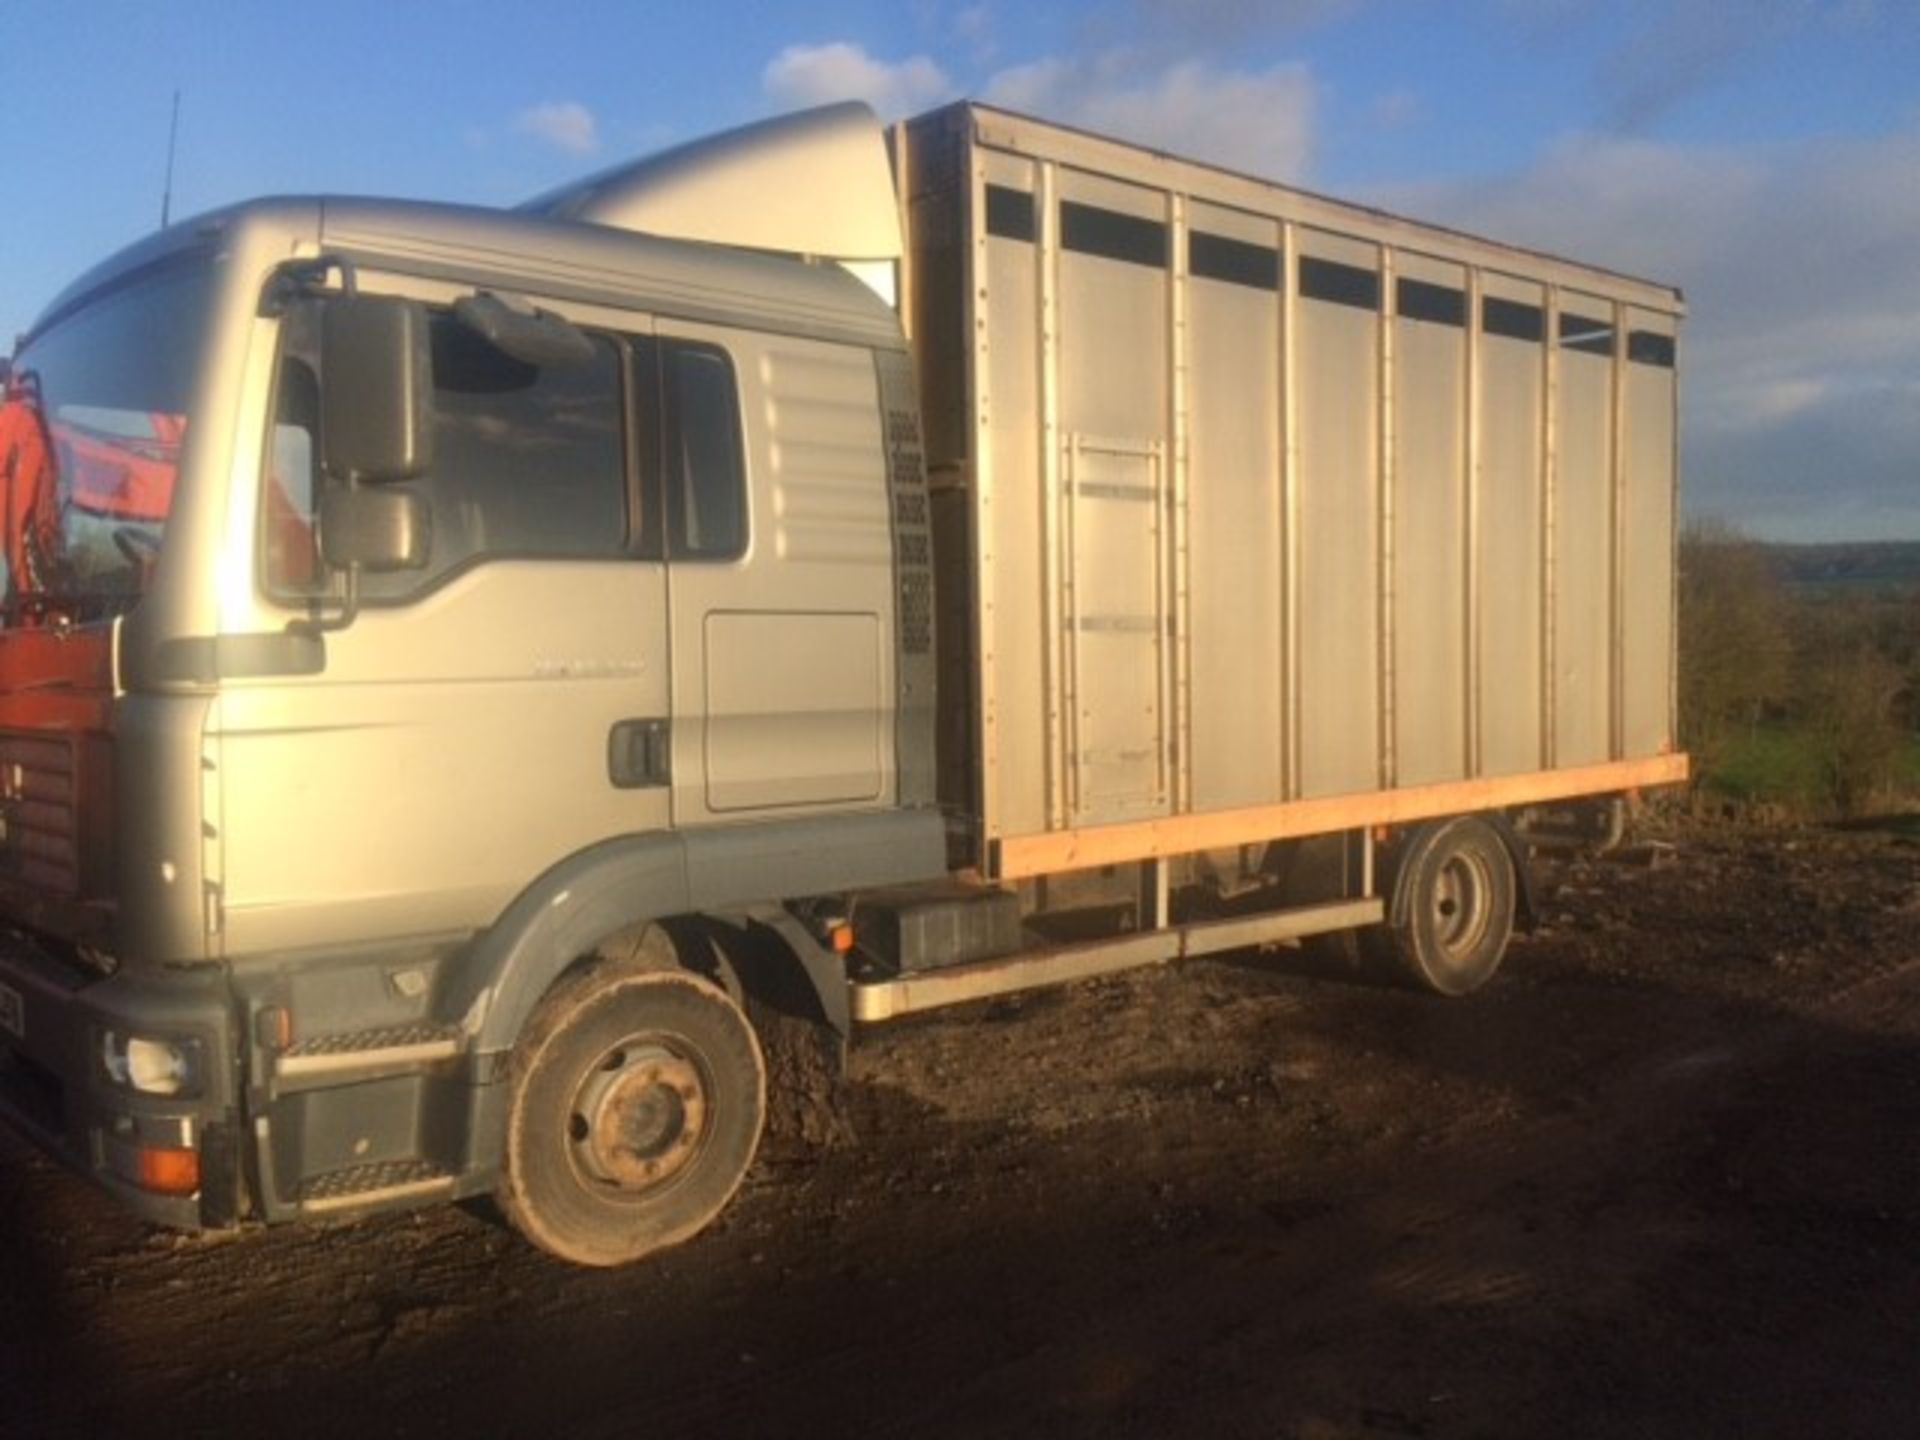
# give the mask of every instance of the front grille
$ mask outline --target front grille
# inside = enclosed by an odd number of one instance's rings
[[[0,731],[0,872],[54,896],[78,896],[81,886],[79,819],[80,770],[76,742],[70,737]]]

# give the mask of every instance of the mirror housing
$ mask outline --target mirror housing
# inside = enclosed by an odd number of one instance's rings
[[[562,316],[537,307],[519,297],[481,292],[455,300],[454,317],[510,358],[538,368],[575,366],[592,363],[596,353],[588,335]]]
[[[329,298],[322,315],[322,366],[326,380],[322,399],[321,440],[323,466],[330,475],[347,482],[388,482],[416,477],[431,468],[433,431],[431,352],[427,311],[421,303],[383,296],[343,294]]]
[[[318,535],[321,558],[329,568],[350,572],[381,573],[426,567],[430,553],[430,512],[418,495],[406,490],[330,485],[321,494]]]

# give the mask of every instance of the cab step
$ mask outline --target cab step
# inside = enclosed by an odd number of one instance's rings
[[[274,1072],[282,1078],[365,1076],[372,1073],[403,1071],[457,1057],[463,1049],[463,1033],[458,1026],[427,1023],[419,1023],[312,1037],[290,1045],[278,1054]]]
[[[452,1196],[455,1180],[454,1174],[442,1165],[427,1160],[411,1159],[363,1164],[318,1175],[301,1182],[296,1201],[301,1214],[316,1215]]]

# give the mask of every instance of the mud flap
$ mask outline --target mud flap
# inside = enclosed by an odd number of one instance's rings
[[[747,1012],[759,1036],[767,1069],[768,1091],[767,1139],[780,1149],[793,1148],[797,1154],[851,1143],[855,1136],[845,1092],[850,1035],[850,1002],[844,958],[819,944],[805,925],[782,907],[766,906],[751,911],[752,933],[762,947],[747,977]]]

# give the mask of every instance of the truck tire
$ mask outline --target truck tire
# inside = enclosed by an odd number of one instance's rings
[[[508,1218],[532,1243],[563,1259],[589,1266],[618,1266],[689,1238],[713,1220],[733,1196],[756,1152],[766,1113],[766,1072],[754,1031],[739,1007],[717,986],[686,972],[597,966],[567,976],[541,1001],[514,1047],[509,1067],[509,1112],[497,1199]]]
[[[1497,972],[1513,932],[1517,885],[1511,853],[1496,830],[1482,818],[1464,815],[1423,830],[1399,862],[1394,911],[1384,928],[1369,927],[1364,948],[1391,961],[1403,981],[1443,996],[1462,996],[1481,988]]]

